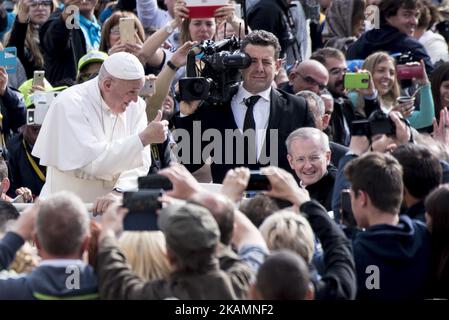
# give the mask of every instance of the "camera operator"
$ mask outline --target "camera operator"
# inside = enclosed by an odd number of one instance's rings
[[[269,150],[277,151],[277,156],[264,154],[269,158],[269,162],[278,161],[279,166],[289,171],[289,165],[286,157],[287,151],[284,142],[290,132],[300,127],[315,125],[309,112],[307,104],[303,98],[291,95],[281,91],[270,88],[275,76],[281,67],[282,61],[279,57],[280,47],[278,40],[272,33],[258,29],[247,35],[241,44],[241,51],[251,56],[251,63],[249,67],[241,70],[244,81],[231,94],[232,98],[228,101],[224,101],[224,107],[215,107],[206,101],[195,101],[191,102],[181,101],[180,106],[180,115],[175,118],[175,127],[187,130],[190,134],[190,150],[195,142],[192,136],[194,121],[201,121],[201,133],[210,128],[218,129],[222,137],[226,138],[225,130],[238,130],[251,140],[245,148],[243,143],[233,143],[232,148],[225,148],[226,144],[222,138],[221,149],[221,159],[217,156],[218,152],[214,152],[211,168],[212,177],[214,182],[221,182],[228,170],[238,166],[245,166],[251,169],[258,169],[261,165],[266,164],[261,161],[263,152]],[[191,173],[202,166],[208,155],[198,163],[192,163],[193,155],[190,151],[190,163],[184,163]],[[277,139],[270,140],[270,129],[277,129]],[[246,155],[243,163],[235,161],[242,152]],[[226,157],[224,156],[232,152],[232,162]],[[201,151],[205,148],[206,144],[202,142]]]

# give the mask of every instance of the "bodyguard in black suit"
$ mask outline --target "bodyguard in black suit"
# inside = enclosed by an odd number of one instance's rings
[[[191,172],[195,171],[201,167],[209,154],[212,156],[211,170],[214,183],[221,183],[227,171],[235,167],[244,166],[254,170],[266,165],[276,165],[290,171],[287,156],[285,141],[290,132],[300,127],[315,125],[309,112],[306,101],[301,97],[291,95],[282,91],[271,88],[272,82],[282,63],[279,57],[280,47],[277,38],[270,32],[259,30],[253,32],[246,36],[242,43],[242,50],[252,58],[252,64],[247,68],[242,70],[243,82],[237,89],[231,100],[226,102],[223,107],[214,107],[205,101],[189,103],[182,101],[180,105],[180,114],[175,119],[175,127],[189,132],[188,144],[183,136],[178,144],[181,148],[181,161]],[[245,134],[255,129],[256,135],[248,135],[247,143],[243,143],[242,130]],[[208,132],[214,137],[210,143],[206,136]]]

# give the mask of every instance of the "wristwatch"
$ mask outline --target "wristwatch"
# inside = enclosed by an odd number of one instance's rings
[[[167,60],[167,66],[173,70],[174,71],[176,71],[180,68],[176,66],[169,60],[168,62]]]
[[[165,30],[168,34],[172,34],[174,32],[174,28],[171,24],[170,22],[165,26]]]

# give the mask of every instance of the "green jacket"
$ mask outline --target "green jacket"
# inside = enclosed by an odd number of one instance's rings
[[[97,258],[97,272],[99,290],[101,299],[143,299],[156,300],[170,298],[176,298],[182,300],[186,300],[195,299],[199,300],[206,299],[216,300],[223,299],[230,300],[237,299],[243,295],[242,284],[242,279],[246,279],[243,273],[239,272],[234,269],[232,273],[227,273],[219,269],[218,263],[212,263],[209,271],[201,274],[196,274],[181,272],[173,272],[170,276],[169,280],[158,280],[148,282],[142,279],[133,272],[117,245],[115,239],[111,237],[106,237],[100,242]],[[248,285],[250,276],[248,276]]]

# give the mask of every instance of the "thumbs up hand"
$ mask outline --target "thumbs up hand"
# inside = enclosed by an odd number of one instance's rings
[[[166,140],[168,132],[168,120],[162,120],[162,112],[159,110],[154,120],[149,123],[148,125],[139,135],[143,145],[146,146],[149,144],[157,144],[162,143]]]

